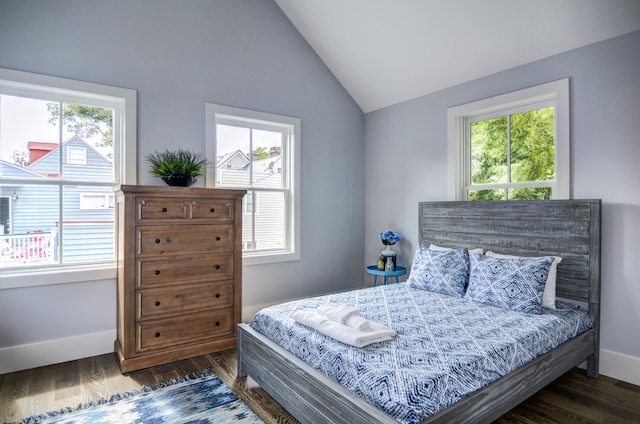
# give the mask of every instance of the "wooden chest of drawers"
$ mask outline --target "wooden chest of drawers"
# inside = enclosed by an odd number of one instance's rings
[[[215,351],[236,347],[236,325],[241,321],[241,280],[242,267],[241,244],[241,200],[246,191],[196,188],[133,186],[122,185],[116,192],[118,237],[118,296],[116,354],[122,373]]]

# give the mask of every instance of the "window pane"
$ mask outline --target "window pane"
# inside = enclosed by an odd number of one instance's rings
[[[550,107],[511,115],[511,179],[514,182],[555,180],[555,147],[554,108]]]
[[[471,201],[499,200],[505,200],[505,190],[496,189],[494,190],[469,190],[467,194],[468,194],[468,200]]]
[[[68,104],[48,103],[52,118],[58,120],[61,105],[63,112],[63,121],[65,132],[71,136],[64,136],[63,145],[63,155],[62,159],[63,165],[63,178],[80,180],[114,182],[114,174],[113,159],[114,155],[113,142],[113,109],[76,104]]]
[[[471,124],[471,184],[499,183],[507,183],[507,154],[508,150],[507,137],[507,120],[505,116],[476,122]]]
[[[60,220],[58,202],[58,188],[54,186],[34,185],[10,185],[0,185],[0,225],[3,233],[0,237],[0,268],[5,267],[47,265],[58,262],[58,257],[56,249],[58,224]]]
[[[63,186],[63,224],[62,229],[64,240],[62,250],[64,263],[73,263],[115,259],[115,243],[114,210],[112,201],[113,191],[112,187]]]
[[[246,155],[251,151],[250,142],[251,133],[249,128],[217,124],[216,128],[217,132],[216,138],[217,142],[216,175],[216,186],[247,186],[249,183],[250,167],[250,158]]]
[[[282,167],[282,133],[274,131],[258,130],[253,129],[253,154],[252,161],[253,177],[252,181],[254,186],[259,187],[283,188]]]
[[[33,179],[59,179],[62,170],[62,178],[114,182],[113,157],[113,109],[45,101],[21,97],[2,95],[0,99],[0,157],[3,161],[0,170],[0,176]],[[64,125],[61,135],[60,128],[60,109],[64,112]],[[62,166],[60,162],[60,146],[62,142],[63,149]]]
[[[547,200],[551,199],[551,188],[532,188],[510,189],[508,191],[508,200]]]
[[[253,212],[247,212],[243,219],[243,246],[253,246],[253,249],[245,249],[248,250],[266,250],[283,249],[287,248],[285,234],[286,212],[285,193],[281,192],[259,191],[249,191],[245,197],[249,197],[254,195],[253,202],[248,200],[244,203],[252,206]]]
[[[22,97],[0,95],[0,159],[2,159],[0,170],[0,176],[10,178],[31,179],[58,178],[60,172],[57,158],[54,159],[56,166],[45,169],[40,165],[52,157],[52,153],[58,151],[60,135],[58,121],[50,121],[51,116],[47,108],[49,102]]]

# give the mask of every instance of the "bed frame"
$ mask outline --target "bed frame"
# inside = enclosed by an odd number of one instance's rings
[[[500,253],[528,256],[558,255],[563,258],[557,273],[557,297],[576,301],[588,309],[594,327],[445,409],[425,419],[422,423],[481,423],[492,422],[571,369],[587,361],[587,375],[594,378],[598,376],[600,285],[600,244],[601,200],[551,200],[544,201],[444,202],[419,202],[419,233],[421,243],[453,247],[480,247]],[[346,424],[397,423],[393,418],[355,395],[245,324],[240,324],[238,330],[238,377],[250,376],[290,413],[302,423],[342,423]]]

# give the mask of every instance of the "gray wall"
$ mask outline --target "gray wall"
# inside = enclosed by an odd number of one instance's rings
[[[453,106],[563,78],[570,77],[571,117],[571,192],[573,198],[599,198],[603,200],[602,251],[602,349],[610,353],[605,362],[614,358],[633,364],[634,369],[626,369],[627,376],[633,373],[636,384],[640,384],[640,286],[637,267],[640,241],[640,199],[638,195],[640,148],[640,31],[529,64],[368,114],[365,120],[365,261],[372,262],[382,247],[377,236],[382,229],[390,226],[407,238],[399,243],[402,253],[399,264],[410,265],[417,240],[417,201],[447,200],[446,182],[447,170],[447,108]]]
[[[0,67],[135,89],[138,94],[138,184],[164,185],[160,180],[148,174],[144,156],[153,150],[179,146],[205,152],[205,101],[302,118],[301,233],[302,257],[301,261],[244,267],[244,305],[246,310],[282,300],[362,286],[364,178],[364,114],[302,38],[274,2],[265,0],[108,0],[58,0],[52,1],[0,0]],[[0,349],[115,329],[115,280],[3,290],[0,279]]]

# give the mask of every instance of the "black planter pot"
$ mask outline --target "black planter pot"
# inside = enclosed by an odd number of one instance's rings
[[[170,186],[174,186],[189,187],[197,181],[197,177],[187,176],[166,176],[161,178],[164,182]]]

